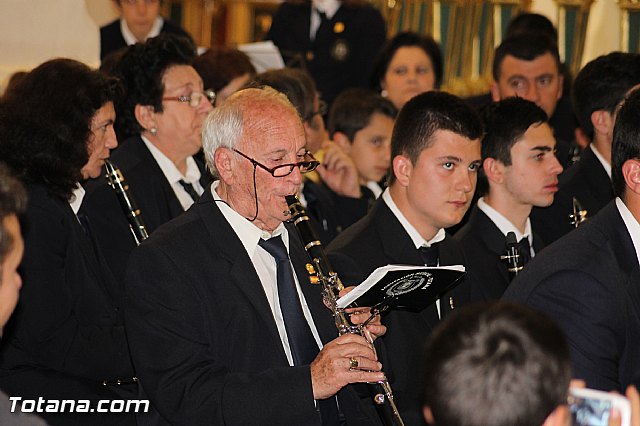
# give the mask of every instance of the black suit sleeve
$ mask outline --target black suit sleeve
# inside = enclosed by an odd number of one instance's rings
[[[126,317],[133,355],[141,385],[162,416],[172,424],[205,425],[215,424],[236,425],[264,424],[299,425],[316,424],[318,420],[311,391],[311,376],[309,366],[268,368],[254,373],[234,372],[232,356],[224,339],[239,339],[240,343],[248,336],[229,336],[234,324],[224,324],[217,310],[241,306],[233,301],[220,301],[214,306],[206,306],[201,302],[206,299],[189,281],[189,272],[183,270],[161,249],[149,244],[144,244],[133,251],[126,276],[127,290],[127,306]],[[256,342],[243,341],[248,349]],[[218,276],[211,276],[211,280],[222,279]]]

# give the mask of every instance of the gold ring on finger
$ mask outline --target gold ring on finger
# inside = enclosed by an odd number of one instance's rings
[[[358,360],[354,357],[351,357],[349,361],[350,363],[350,369],[357,369],[359,365],[359,364]]]

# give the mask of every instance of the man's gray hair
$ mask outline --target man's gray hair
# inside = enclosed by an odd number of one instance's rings
[[[202,143],[207,166],[215,178],[219,177],[214,158],[217,149],[224,148],[232,149],[237,146],[247,128],[263,127],[266,123],[262,123],[264,116],[260,111],[264,109],[272,109],[274,104],[279,104],[291,110],[297,115],[296,110],[283,94],[268,86],[260,88],[252,88],[240,90],[228,98],[221,106],[217,107],[208,115],[203,126]]]

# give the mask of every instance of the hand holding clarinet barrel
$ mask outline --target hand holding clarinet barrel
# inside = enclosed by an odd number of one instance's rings
[[[342,285],[337,275],[332,269],[321,243],[314,230],[304,209],[295,196],[286,196],[287,201],[293,221],[300,234],[308,254],[312,261],[322,287],[324,303],[331,309],[340,338],[335,340],[336,345],[339,339],[347,340],[344,337],[363,336],[369,348],[375,353],[373,345],[373,334],[383,335],[387,329],[380,324],[380,315],[371,315],[368,308],[359,310],[348,318],[345,310],[338,308],[337,303],[338,292],[342,289]],[[384,376],[373,381],[367,380],[375,404],[384,425],[404,425],[393,399],[392,390]],[[361,370],[380,371],[381,363],[376,362],[375,368],[369,367],[364,363],[360,363],[358,357],[352,356],[350,360],[351,370]],[[312,364],[312,378],[316,361],[321,361],[318,357]],[[369,325],[367,324],[375,318],[378,323]],[[368,364],[370,360],[366,360]]]

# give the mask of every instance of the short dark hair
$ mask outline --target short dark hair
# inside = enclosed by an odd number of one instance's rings
[[[114,81],[100,73],[77,61],[69,59],[54,59],[40,65],[23,77],[22,81],[0,100],[0,157],[23,182],[45,185],[52,196],[68,200],[77,184],[82,178],[81,169],[87,163],[89,156],[87,145],[91,135],[91,121],[96,112],[113,99]]]
[[[158,36],[149,39],[144,43],[138,43],[128,48],[113,70],[113,74],[121,80],[125,89],[124,96],[118,97],[116,104],[116,131],[120,140],[141,134],[143,129],[135,117],[135,108],[136,104],[152,106],[156,112],[163,112],[162,98],[164,93],[163,76],[169,68],[178,65],[191,65],[196,55],[196,46],[187,38],[176,34],[162,33]]]
[[[557,45],[555,41],[543,33],[519,33],[505,39],[498,47],[495,52],[493,66],[493,77],[496,82],[500,79],[500,69],[505,57],[509,55],[521,60],[528,61],[532,61],[539,57],[548,53],[552,55],[559,74],[561,64]]]
[[[481,144],[482,159],[493,158],[507,166],[511,165],[511,149],[515,143],[519,141],[530,126],[548,122],[547,114],[533,102],[517,97],[512,97],[489,105],[483,112],[483,119],[485,127],[485,133]]]
[[[217,92],[226,86],[235,78],[248,74],[252,76],[257,72],[246,54],[239,50],[225,47],[213,47],[194,59],[193,66],[202,78],[205,89],[211,89]]]
[[[269,70],[255,76],[254,80],[249,85],[249,87],[257,88],[263,86],[269,86],[285,95],[297,110],[302,120],[306,121],[312,118],[314,110],[314,100],[317,93],[316,87],[314,81],[307,72],[300,69],[290,68],[281,68],[283,69]]]
[[[14,243],[10,234],[4,226],[4,219],[9,216],[14,215],[20,215],[26,209],[27,199],[26,191],[21,183],[14,177],[10,173],[7,167],[0,163],[0,270],[5,257],[12,247]]]
[[[411,32],[401,32],[386,42],[378,54],[374,63],[371,86],[375,91],[380,91],[381,87],[380,83],[384,78],[390,64],[398,49],[405,47],[418,47],[422,49],[432,62],[433,69],[435,76],[435,89],[439,88],[442,82],[443,74],[443,62],[441,49],[438,44],[432,37]]]
[[[622,167],[627,160],[632,159],[640,159],[640,119],[640,90],[633,90],[627,97],[617,114],[613,134],[612,159],[612,181],[614,193],[616,197],[623,197],[626,189],[626,183],[622,171]]]
[[[430,91],[416,96],[406,103],[399,113],[394,126],[391,143],[391,158],[401,155],[407,156],[414,165],[423,150],[431,146],[434,134],[439,130],[447,130],[472,140],[478,139],[482,136],[483,130],[482,124],[477,112],[463,100],[446,92]],[[390,183],[395,182],[395,175],[392,171],[390,178]]]
[[[337,132],[343,132],[352,143],[356,133],[369,125],[371,118],[374,113],[379,113],[394,120],[397,114],[397,110],[391,102],[377,93],[370,90],[358,88],[344,90],[334,101],[330,110],[328,120],[328,130],[331,137]]]
[[[505,32],[505,38],[507,38],[517,34],[526,33],[540,33],[545,34],[557,43],[558,37],[557,31],[552,22],[545,16],[540,14],[524,12],[519,14],[510,20]]]
[[[566,402],[571,374],[569,350],[563,333],[551,319],[525,306],[508,301],[470,305],[453,314],[434,331],[428,343],[424,364],[425,369],[424,402],[431,409],[436,425],[495,426],[540,426],[556,407]]]
[[[586,64],[580,71],[574,80],[573,89],[573,107],[581,127],[587,136],[592,139],[594,134],[594,130],[590,115],[595,111],[603,110],[613,114],[617,105],[624,97],[627,91],[635,85],[640,83],[640,55],[620,52],[614,52],[599,57]]]

